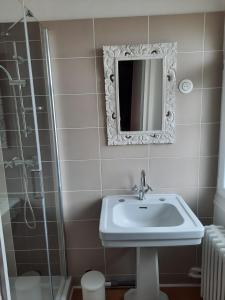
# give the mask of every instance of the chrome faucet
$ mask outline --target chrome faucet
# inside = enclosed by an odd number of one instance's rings
[[[146,183],[146,177],[145,172],[143,169],[141,172],[141,183],[139,187],[136,184],[132,189],[132,190],[138,193],[138,198],[139,200],[143,200],[145,196],[145,195],[150,189],[152,192],[152,188],[147,184]]]

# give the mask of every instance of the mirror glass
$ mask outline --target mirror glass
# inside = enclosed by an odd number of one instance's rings
[[[120,113],[120,131],[143,131],[162,130],[163,100],[163,58],[153,59],[140,59],[118,60],[118,97]]]

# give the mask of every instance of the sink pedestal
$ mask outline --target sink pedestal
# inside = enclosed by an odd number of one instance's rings
[[[136,248],[137,254],[137,265],[136,284],[136,288],[128,290],[124,296],[124,300],[169,300],[167,295],[160,291],[159,284],[158,258],[158,253],[156,248],[143,247],[143,248]]]

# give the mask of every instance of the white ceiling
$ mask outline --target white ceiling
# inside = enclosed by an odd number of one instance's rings
[[[15,21],[19,19],[23,16],[23,13],[21,4],[16,0],[0,0],[0,22],[8,22]]]
[[[39,20],[49,20],[72,19],[108,17],[123,16],[148,15],[185,13],[196,12],[219,11],[225,11],[225,0],[24,0],[25,4]],[[14,19],[17,14],[18,0],[0,0],[0,21],[6,21]]]

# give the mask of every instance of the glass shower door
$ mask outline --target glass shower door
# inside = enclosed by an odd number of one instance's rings
[[[32,299],[52,299],[52,289],[49,262],[49,256],[44,197],[44,193],[42,185],[42,172],[40,165],[39,141],[35,121],[35,113],[33,113],[32,88],[27,50],[26,38],[24,28],[24,19],[16,23],[7,23],[1,24],[0,58],[0,79],[1,103],[0,107],[1,115],[1,185],[1,221],[4,238],[4,245],[7,262],[7,276],[9,280],[8,293],[8,299],[10,299],[24,300],[32,295]],[[33,32],[39,28],[33,23]]]
[[[0,231],[1,252],[0,257],[0,264],[4,264],[4,274],[0,274],[5,279],[3,293],[7,295],[7,299],[27,300],[54,299],[59,299],[65,283],[66,277],[64,241],[61,205],[61,196],[60,175],[58,167],[57,145],[54,127],[54,114],[46,62],[43,56],[39,23],[32,16],[27,10],[25,16],[15,23],[0,23],[0,145],[0,210],[1,214]]]
[[[37,125],[40,139],[45,137],[45,145],[40,145],[41,164],[43,172],[42,174],[46,216],[46,231],[48,232],[49,264],[52,284],[53,294],[55,298],[60,295],[64,287],[66,279],[66,267],[63,221],[61,202],[61,180],[59,164],[57,137],[56,131],[54,106],[52,85],[51,82],[51,69],[49,57],[48,39],[47,38],[46,32],[35,18],[29,18],[29,22],[27,22],[31,60],[32,73],[34,86],[34,94],[36,102]],[[33,40],[32,24],[35,23],[39,26],[39,35],[38,40]],[[42,43],[37,43],[39,39]]]

